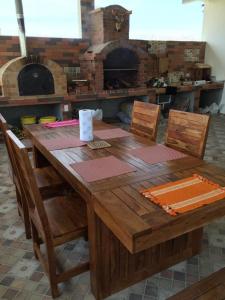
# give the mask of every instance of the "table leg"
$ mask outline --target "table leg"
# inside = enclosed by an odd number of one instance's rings
[[[101,257],[99,257],[100,253],[98,247],[98,242],[99,238],[98,233],[98,219],[96,215],[92,206],[88,204],[87,206],[88,228],[88,233],[90,260],[90,274],[91,288],[92,292],[97,300],[103,299],[102,291],[101,272],[101,264],[99,265],[100,260],[101,262]]]
[[[194,111],[195,113],[199,113],[200,100],[201,90],[200,88],[197,88],[194,93],[194,100],[195,98],[194,103]]]
[[[131,254],[95,214],[93,208],[89,206],[88,209],[88,225],[90,249],[90,263],[91,285],[92,291],[97,300],[100,300],[112,294],[130,286],[148,277],[189,258],[199,253],[201,249],[202,235],[203,231],[201,228],[160,244],[136,254]]]

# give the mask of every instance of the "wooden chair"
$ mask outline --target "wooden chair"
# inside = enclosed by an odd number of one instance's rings
[[[19,176],[19,180],[26,195],[29,209],[30,220],[32,228],[33,247],[36,258],[39,260],[49,278],[53,298],[59,296],[58,283],[66,281],[70,278],[88,270],[89,268],[89,262],[83,263],[71,269],[61,273],[57,272],[57,261],[54,249],[55,247],[71,241],[79,237],[87,237],[87,228],[86,205],[84,201],[78,196],[64,196],[56,197],[43,201],[43,200],[37,185],[27,152],[24,146],[15,136],[11,131],[7,131],[10,146],[14,154],[14,159],[18,168]],[[43,255],[39,245],[43,242],[46,247],[46,254]]]
[[[28,239],[31,238],[31,231],[29,218],[29,214],[24,192],[21,188],[19,182],[19,178],[18,169],[15,163],[15,160],[13,156],[13,153],[9,144],[6,132],[7,124],[4,120],[4,118],[2,119],[0,114],[0,125],[2,129],[7,150],[11,165],[12,177],[13,181],[15,185],[17,202],[18,206],[18,213],[22,218],[24,222],[26,238]],[[48,198],[46,197],[54,196],[59,191],[63,191],[66,185],[65,184],[63,188],[63,181],[61,177],[56,172],[53,167],[49,166],[50,167],[38,168],[33,168],[35,178],[37,183],[37,185],[43,198]],[[27,151],[27,148],[24,144],[24,146]],[[20,141],[21,145],[23,143]]]
[[[3,135],[4,140],[5,138],[5,134],[6,130],[10,129],[9,128],[7,123],[5,119],[1,113],[0,116],[0,130],[1,128]],[[31,152],[33,147],[32,145],[32,141],[30,139],[26,138],[22,139],[22,142],[25,146],[27,150],[27,151]]]
[[[141,136],[150,138],[153,141],[157,140],[156,139],[157,131],[160,115],[160,106],[155,104],[150,103],[146,103],[139,101],[134,101],[132,116],[131,128],[130,131]]]
[[[166,135],[166,140],[165,144],[170,147],[183,152],[199,158],[203,160],[205,150],[208,133],[210,116],[205,115],[193,113],[174,110],[170,110]]]

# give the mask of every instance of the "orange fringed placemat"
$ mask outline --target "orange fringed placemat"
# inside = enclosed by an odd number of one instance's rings
[[[225,198],[225,188],[218,185],[199,175],[195,174],[192,177],[186,178],[178,181],[165,184],[156,187],[150,188],[146,190],[141,192],[145,197],[150,199],[150,200],[164,209],[168,213],[174,216],[178,214],[187,212],[189,211]]]

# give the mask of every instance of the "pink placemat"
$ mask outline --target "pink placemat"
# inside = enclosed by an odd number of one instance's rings
[[[79,147],[85,145],[86,143],[79,140],[80,139],[73,136],[62,136],[48,139],[43,139],[39,141],[50,151],[63,149],[70,148]]]
[[[91,182],[117,176],[135,171],[135,168],[113,156],[107,156],[109,157],[105,157],[97,159],[87,161],[73,164],[71,166],[86,182]]]
[[[145,147],[141,148],[137,148],[129,151],[131,154],[136,157],[150,164],[154,164],[163,162],[182,158],[186,156],[185,154],[163,145],[157,145],[153,146]]]
[[[72,126],[79,125],[79,120],[75,119],[71,120],[69,120],[63,121],[53,122],[44,124],[44,126],[50,128],[54,128],[68,126]]]
[[[109,139],[125,137],[132,135],[128,132],[119,128],[112,128],[114,129],[110,129],[98,130],[94,131],[94,135],[99,138],[102,139]]]

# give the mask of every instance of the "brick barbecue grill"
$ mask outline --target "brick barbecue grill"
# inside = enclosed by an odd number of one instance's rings
[[[148,56],[144,50],[136,46],[129,38],[129,15],[132,13],[119,5],[113,5],[95,10],[90,12],[91,43],[93,43],[80,58],[81,67],[84,77],[89,79],[90,87],[93,91],[98,92],[105,90],[124,89],[144,87],[147,79],[145,67]]]

